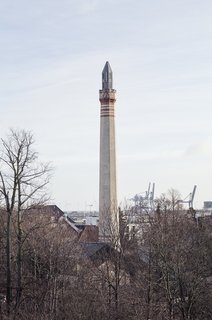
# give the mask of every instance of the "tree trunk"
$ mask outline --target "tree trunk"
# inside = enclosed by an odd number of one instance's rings
[[[6,239],[6,300],[7,310],[8,316],[10,313],[11,295],[11,233],[11,215],[9,212],[7,215],[7,220]]]
[[[21,213],[22,212],[18,211],[17,216],[17,246],[18,244],[17,253],[17,279],[16,298],[16,303],[15,308],[19,308],[18,307],[20,303],[22,291],[22,238],[21,219]]]

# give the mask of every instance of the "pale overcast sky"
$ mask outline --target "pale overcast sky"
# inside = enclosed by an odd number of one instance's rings
[[[99,145],[99,102],[98,91],[101,87],[101,73],[107,59],[113,68],[114,87],[117,91],[116,120],[118,190],[119,202],[146,190],[149,182],[156,182],[156,197],[170,188],[176,188],[181,192],[182,198],[186,197],[196,183],[197,189],[194,205],[201,208],[204,200],[212,200],[212,88],[212,0],[206,0],[41,0],[0,0],[0,137],[5,137],[11,127],[30,130],[35,134],[36,147],[42,161],[51,161],[56,170],[50,186],[52,201],[65,210],[89,210],[89,205],[93,204],[93,209],[98,209]]]

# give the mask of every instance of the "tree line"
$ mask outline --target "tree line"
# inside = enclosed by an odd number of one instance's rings
[[[0,319],[65,320],[100,320],[126,320],[187,320],[212,319],[212,243],[211,239],[212,231],[211,220],[196,219],[194,211],[186,212],[175,206],[174,191],[171,197],[162,196],[157,202],[157,208],[153,214],[138,222],[138,233],[130,236],[127,230],[128,223],[125,212],[120,212],[120,230],[119,239],[115,239],[108,245],[101,245],[100,250],[88,255],[85,244],[79,242],[76,236],[70,232],[69,227],[62,219],[52,219],[51,213],[43,209],[48,199],[46,187],[49,181],[51,173],[51,165],[39,163],[38,155],[34,150],[34,141],[31,133],[23,131],[11,131],[7,138],[1,140],[2,144],[0,156],[0,313]]]

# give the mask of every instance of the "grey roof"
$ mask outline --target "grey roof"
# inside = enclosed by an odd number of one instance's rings
[[[75,223],[70,220],[72,219],[70,219],[66,216],[64,216],[65,221],[78,233],[82,232],[81,231],[75,224]]]
[[[83,249],[85,256],[90,257],[90,258],[94,256],[99,255],[99,253],[103,251],[103,250],[110,251],[112,248],[109,243],[101,242],[94,242],[90,243],[82,243],[81,245]]]
[[[76,225],[74,220],[68,215],[67,216],[67,220],[72,223]]]

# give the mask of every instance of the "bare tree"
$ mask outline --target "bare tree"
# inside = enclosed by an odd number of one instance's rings
[[[33,149],[34,140],[32,134],[23,130],[19,131],[11,130],[7,138],[1,140],[0,167],[0,201],[1,205],[5,210],[7,218],[6,227],[6,294],[7,312],[10,313],[10,308],[12,299],[11,272],[11,225],[13,217],[16,226],[17,244],[16,262],[17,268],[16,299],[15,306],[17,307],[20,302],[22,291],[22,248],[23,238],[21,225],[24,213],[29,207],[46,202],[46,195],[45,188],[49,181],[50,175],[50,168],[49,164],[43,164],[38,162],[38,155]]]
[[[210,258],[211,252],[211,242],[210,235],[205,228],[200,228],[194,219],[181,212],[175,211],[170,215],[166,210],[156,215],[151,222],[144,235],[144,248],[146,252],[151,253],[146,260],[143,275],[146,280],[145,270],[151,263],[152,295],[152,306],[153,310],[157,307],[156,319],[183,320],[198,319],[202,318],[206,319],[210,319],[211,315],[210,301],[211,297],[211,282],[210,278],[211,274]]]
[[[173,188],[170,189],[166,192],[168,193],[162,193],[160,197],[155,200],[157,208],[159,208],[161,212],[174,212],[178,210],[182,210],[183,208],[182,203],[179,202],[180,198],[181,200],[180,192],[177,190]]]

